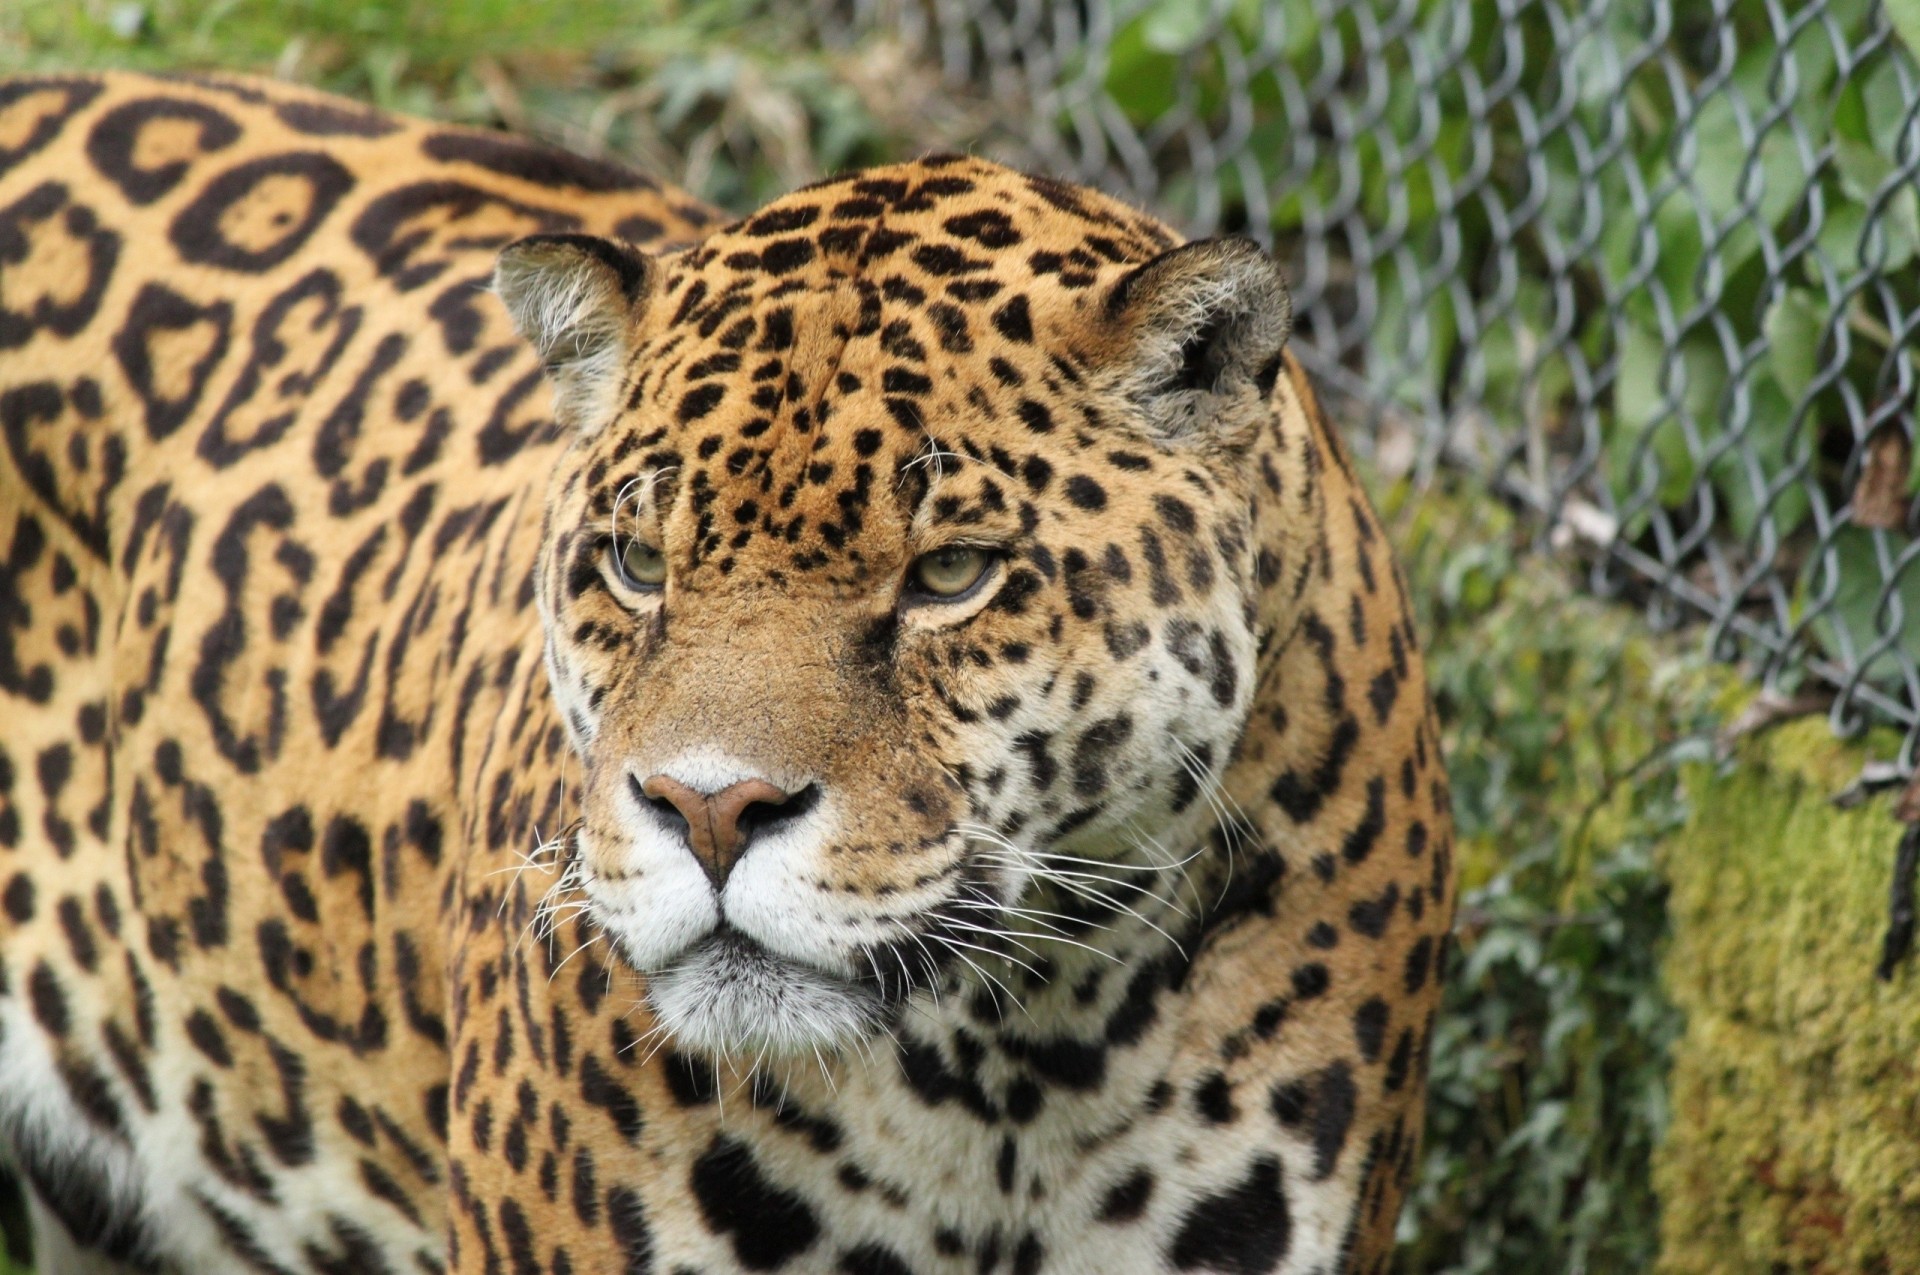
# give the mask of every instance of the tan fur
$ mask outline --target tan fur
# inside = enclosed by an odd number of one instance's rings
[[[1284,339],[1266,276],[1226,249],[1235,275],[1108,308],[1111,291],[1175,244],[1165,228],[1096,194],[940,157],[793,195],[731,228],[691,198],[623,172],[501,138],[392,119],[282,85],[105,76],[0,83],[0,187],[0,1142],[79,1240],[151,1268],[295,1271],[1384,1271],[1418,1147],[1426,1057],[1453,900],[1445,782],[1402,582],[1343,449],[1290,358],[1271,389],[1227,346],[1220,378],[1168,392],[1166,343],[1238,298],[1264,297],[1247,349]],[[1054,853],[1127,862],[1102,810],[1137,808],[1183,866],[1150,908],[936,969],[837,1054],[706,1059],[657,1031],[648,987],[581,890],[583,875],[639,871],[620,838],[635,816],[624,775],[703,740],[788,785],[819,782],[840,832],[785,897],[818,913],[821,950],[882,912],[910,926],[955,873],[1013,890],[981,842],[953,830],[970,812],[1024,846],[1048,826]],[[601,359],[557,426],[540,364],[488,287],[500,248],[530,233],[596,236],[645,251],[642,293],[524,280],[522,327],[587,337],[543,349],[563,393],[576,358]],[[984,597],[936,612],[901,603],[908,562],[960,534],[1011,547]],[[663,544],[674,572],[656,600],[592,574],[607,533]],[[1163,724],[1223,743],[1183,805]],[[866,237],[773,267],[768,245],[822,235],[838,214]],[[1087,901],[1036,877],[1009,905],[1067,915]],[[1028,760],[1041,721],[1061,750],[1051,787]],[[788,397],[754,407],[754,369],[773,359]],[[978,264],[956,274],[908,244],[961,246]],[[1160,551],[1177,601],[1148,602]],[[868,464],[862,519],[840,498]],[[794,311],[790,344],[768,337],[779,307]],[[731,348],[734,370],[695,374]]]

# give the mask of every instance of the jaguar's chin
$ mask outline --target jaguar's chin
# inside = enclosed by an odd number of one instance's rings
[[[658,1021],[681,1050],[719,1058],[759,1059],[820,1054],[860,1042],[881,1030],[886,1017],[884,1001],[877,991],[779,956],[736,931],[722,930],[700,942],[668,968],[648,976],[647,999]]]

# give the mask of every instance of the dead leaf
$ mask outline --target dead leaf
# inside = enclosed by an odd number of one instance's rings
[[[1920,824],[1920,768],[1917,768],[1911,780],[1895,803],[1894,816],[1898,821],[1908,824]]]
[[[1889,424],[1876,431],[1866,443],[1861,471],[1852,496],[1850,507],[1852,519],[1860,527],[1897,531],[1905,526],[1910,501],[1907,491],[1912,445],[1904,429],[1897,424]]]

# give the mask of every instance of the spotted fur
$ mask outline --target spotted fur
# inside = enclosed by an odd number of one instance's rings
[[[1244,242],[1193,243],[1094,192],[951,156],[869,171],[804,189],[735,224],[643,176],[504,138],[399,120],[296,89],[240,80],[70,76],[0,82],[0,1149],[35,1190],[51,1240],[134,1270],[302,1272],[1383,1272],[1417,1149],[1427,1055],[1453,900],[1445,781],[1403,587],[1379,526],[1286,343],[1287,296],[1272,263]],[[727,865],[690,829],[709,793],[752,784]],[[916,591],[915,560],[959,545],[987,568],[953,599]],[[657,589],[626,572],[629,545],[665,560]]]

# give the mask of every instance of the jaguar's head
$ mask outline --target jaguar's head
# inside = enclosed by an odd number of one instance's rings
[[[682,1048],[735,1056],[827,1048],[879,1029],[912,992],[1056,927],[1085,943],[1100,890],[1075,892],[1075,867],[1183,854],[1213,821],[1207,798],[1246,724],[1265,591],[1277,571],[1257,538],[1258,452],[1290,322],[1287,295],[1272,261],[1245,240],[1174,245],[1163,228],[1099,196],[972,160],[930,160],[856,175],[795,193],[687,251],[653,259],[610,241],[564,236],[524,239],[502,254],[495,287],[549,368],[557,413],[574,438],[552,477],[538,587],[552,689],[584,768],[575,876],[594,920],[645,982],[651,1008]]]

